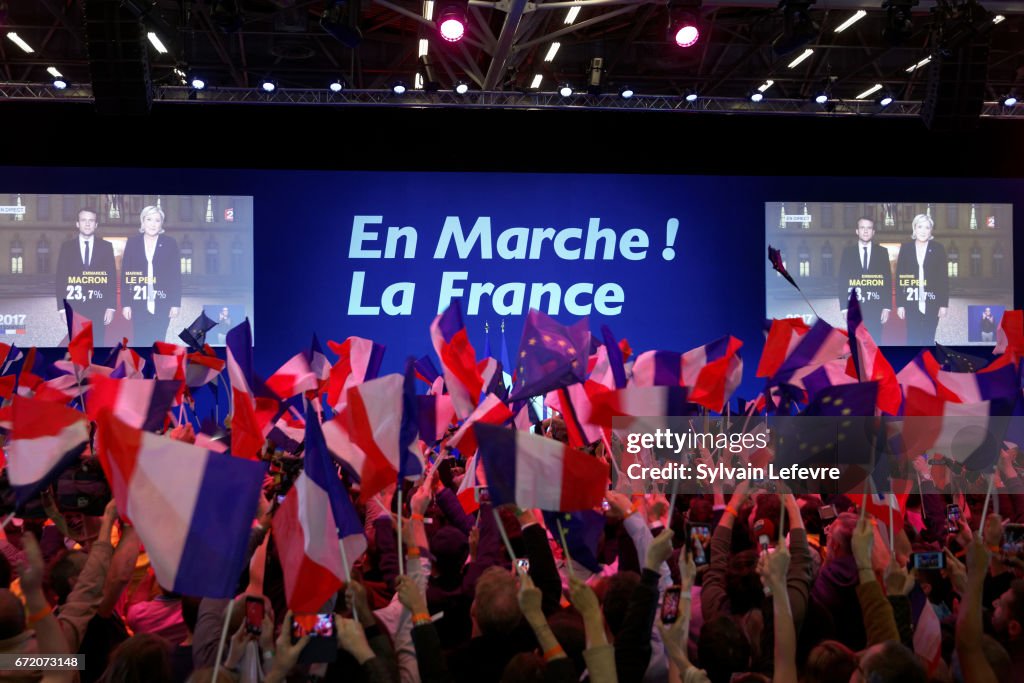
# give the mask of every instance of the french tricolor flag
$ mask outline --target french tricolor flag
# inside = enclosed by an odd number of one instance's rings
[[[92,322],[83,316],[76,313],[65,298],[64,305],[69,334],[68,349],[72,362],[78,367],[87,367],[90,363],[93,350],[93,341]]]
[[[395,481],[400,472],[410,475],[422,472],[422,455],[414,445],[417,428],[412,424],[412,440],[409,439],[410,420],[416,419],[406,407],[406,377],[400,374],[391,374],[358,385],[348,390],[347,405],[339,420],[330,430],[335,433],[327,438],[335,444],[331,449],[347,463],[360,478],[361,489],[360,498],[366,500]]]
[[[423,396],[417,395],[416,400],[418,405],[417,412],[417,422],[419,430],[420,438],[429,443],[434,443],[444,438],[455,415],[450,395],[431,395]]]
[[[152,357],[154,365],[154,374],[157,379],[168,380],[186,380],[185,369],[187,349],[183,346],[164,342],[154,342]]]
[[[430,327],[430,333],[434,348],[441,361],[446,386],[452,398],[456,412],[460,419],[464,419],[472,413],[480,398],[484,383],[476,361],[475,351],[469,340],[463,321],[459,301],[455,300],[446,310],[435,318]]]
[[[785,383],[804,388],[802,378],[824,363],[849,355],[849,346],[847,332],[837,329],[819,319],[811,329],[801,336],[768,382],[772,386]]]
[[[203,351],[187,354],[186,377],[186,385],[191,388],[203,386],[215,380],[218,375],[223,371],[227,362],[217,357],[209,346],[205,346]]]
[[[318,388],[318,380],[310,365],[306,353],[298,353],[290,359],[266,380],[266,386],[278,397],[283,400]]]
[[[306,353],[307,361],[312,371],[319,381],[324,382],[329,378],[331,365],[323,350],[316,334],[312,337],[311,345]]]
[[[966,372],[955,372],[939,370],[936,378],[938,382],[963,402],[968,403],[988,400],[1013,399],[1019,394],[1018,370],[1012,365],[1004,365],[990,371],[986,368],[976,373]]]
[[[127,338],[123,338],[118,346],[113,349],[103,364],[104,365],[113,369],[123,366],[124,377],[129,378],[144,378],[144,369],[146,361],[136,352],[128,346]]]
[[[767,336],[757,370],[756,376],[760,378],[772,377],[797,346],[802,336],[809,331],[810,327],[799,318],[787,318],[765,321],[767,328]]]
[[[522,508],[538,508],[543,510],[568,512],[592,509],[601,503],[608,485],[609,469],[606,463],[590,455],[570,448],[561,442],[519,431],[481,423],[474,427],[492,501],[496,506],[512,502]]]
[[[616,391],[608,391],[595,394],[591,397],[591,412],[590,423],[611,428],[613,418],[623,416],[639,417],[656,416],[683,416],[696,414],[696,405],[687,401],[687,389],[677,386],[635,386]]]
[[[998,417],[1003,413],[1009,413],[1013,403],[1005,401],[983,401],[970,403],[947,401],[911,386],[907,392],[904,405],[903,446],[908,455],[915,456],[927,452],[935,452],[962,463],[969,469],[976,471],[986,469],[995,462],[1006,428],[1007,419]]]
[[[232,387],[251,396],[254,392],[251,326],[247,317],[243,322],[228,331],[225,341],[227,353],[227,366],[229,379]]]
[[[475,454],[477,449],[477,441],[472,428],[474,424],[481,423],[495,425],[503,425],[515,416],[507,406],[496,394],[489,394],[478,407],[464,422],[448,441],[448,445],[458,448],[463,457],[468,458]]]
[[[310,418],[306,423],[304,460],[303,469],[273,519],[273,530],[284,575],[286,599],[289,608],[298,613],[316,612],[339,589],[351,570],[352,565],[366,550],[367,544],[359,517],[337,474],[318,422]]]
[[[18,508],[50,483],[81,456],[89,441],[88,425],[84,414],[58,403],[15,396],[13,400],[11,437],[7,447],[8,471],[9,480],[15,492]]]
[[[132,428],[105,410],[97,421],[101,463],[113,490],[119,511],[134,525],[145,547],[159,583],[172,591],[189,595],[218,598],[233,598],[245,562],[250,528],[255,515],[266,468],[264,463],[236,458]]]
[[[385,347],[371,340],[354,336],[348,338],[340,344],[329,340],[327,345],[340,359],[330,368],[327,387],[328,403],[335,412],[341,412],[345,405],[348,390],[361,383],[376,378],[379,372],[384,353]]]
[[[639,355],[634,363],[632,381],[635,386],[680,386],[690,388],[690,401],[719,412],[741,381],[743,364],[738,352],[743,343],[734,337],[727,336],[684,353],[664,351],[649,351]]]
[[[159,431],[163,429],[168,412],[181,390],[181,382],[174,380],[116,379],[96,375],[92,378],[86,400],[87,413],[92,420],[97,420],[102,410],[107,408],[119,419],[134,428],[149,431]]]
[[[874,381],[878,383],[877,407],[881,412],[894,415],[900,411],[903,395],[897,377],[891,365],[882,353],[864,325],[856,291],[851,291],[848,307],[848,335],[850,340],[851,354],[861,381]]]

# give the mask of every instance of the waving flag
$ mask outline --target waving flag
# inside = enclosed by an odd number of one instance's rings
[[[255,387],[253,366],[251,326],[247,317],[243,322],[228,331],[226,336],[227,364],[228,374],[231,386],[248,395],[253,396]]]
[[[361,488],[360,499],[365,501],[395,481],[400,471],[404,470],[409,475],[416,474],[417,466],[409,464],[411,458],[419,462],[420,454],[407,439],[409,419],[416,419],[405,412],[404,375],[391,374],[355,386],[348,390],[347,405],[340,418],[329,430],[325,426],[325,434],[332,449],[359,476]]]
[[[104,410],[97,422],[101,464],[114,492],[119,512],[132,522],[144,545],[160,585],[180,594],[228,599],[236,594],[238,578],[244,567],[251,528],[266,468],[263,463],[244,460],[132,428]]]
[[[930,677],[937,668],[942,658],[942,637],[941,624],[931,603],[923,593],[912,607],[912,614],[914,618],[913,641],[913,650],[924,661],[927,672]]]
[[[514,503],[523,508],[538,508],[542,510],[569,512],[591,509],[600,504],[607,489],[609,469],[606,463],[585,453],[572,449],[557,441],[519,431],[478,422],[474,427],[492,501],[496,505]]]
[[[1007,355],[1015,365],[1024,354],[1024,311],[1018,310],[1008,310],[1003,313],[996,335],[996,344],[993,350],[993,355]]]
[[[143,378],[146,361],[136,352],[128,346],[127,338],[123,338],[117,347],[113,349],[104,364],[109,367],[116,369],[123,366],[124,377],[132,379]]]
[[[479,423],[484,424],[501,425],[512,419],[513,415],[507,406],[500,398],[493,394],[489,394],[478,407],[463,423],[459,430],[455,432],[449,440],[447,444],[458,449],[466,459],[477,453],[477,442],[473,429],[473,425]]]
[[[86,449],[89,439],[88,425],[84,414],[57,403],[14,396],[12,408],[13,422],[10,440],[7,446],[8,474],[11,485],[15,491],[18,508],[55,480],[64,470],[76,461]]]
[[[306,423],[303,470],[273,519],[274,536],[282,566],[287,604],[295,612],[316,612],[341,586],[353,564],[366,550],[367,545],[360,520],[330,458],[318,420],[310,419]]]
[[[415,368],[417,378],[425,382],[428,386],[432,386],[436,380],[440,377],[440,375],[429,356],[423,356],[415,361]]]
[[[958,372],[938,371],[936,379],[940,384],[957,398],[960,402],[969,403],[987,400],[1011,400],[1015,399],[1020,390],[1017,369],[1011,365],[1004,365],[992,371],[970,372]]]
[[[940,397],[946,400],[958,400],[956,396],[939,383],[938,374],[941,368],[930,350],[923,349],[897,373],[897,379],[905,394],[910,388],[914,387],[931,395]]]
[[[190,350],[197,351],[206,345],[206,336],[209,330],[215,327],[218,323],[207,316],[205,311],[201,311],[199,316],[186,328],[179,334],[179,338],[183,340]]]
[[[857,293],[854,289],[850,294],[848,306],[848,334],[850,341],[851,356],[861,381],[873,381],[878,383],[877,406],[882,412],[894,415],[898,413],[902,402],[902,394],[896,374],[872,338],[866,326],[864,326]]]
[[[64,304],[69,334],[68,349],[73,365],[84,368],[90,365],[93,348],[93,337],[92,322],[83,316],[77,314],[67,300],[64,300]]]
[[[278,397],[283,400],[318,388],[318,379],[311,368],[306,353],[299,353],[294,356],[283,365],[272,375],[266,380],[266,386]]]
[[[773,376],[796,347],[801,337],[809,331],[810,327],[799,318],[786,318],[766,321],[767,328],[767,336],[757,370],[756,376],[762,378],[768,378]]]
[[[417,421],[420,438],[429,444],[433,444],[445,437],[455,415],[450,395],[428,395],[426,396],[416,396],[417,404]]]
[[[689,401],[721,413],[725,404],[741,380],[743,364],[738,352],[743,343],[734,337],[726,336],[708,344],[683,353],[663,351],[650,351],[640,354],[634,363],[632,381],[635,386],[682,386],[689,389]]]
[[[527,315],[516,361],[514,386],[508,398],[513,402],[526,398],[544,394],[585,380],[591,338],[586,318],[570,326],[564,326],[549,316],[533,308]]]
[[[606,325],[602,325],[601,330],[605,353],[607,360],[608,368],[613,380],[613,387],[608,388],[620,389],[625,388],[627,381],[626,373],[624,363],[623,353],[610,328]]]
[[[846,333],[819,319],[809,331],[801,335],[769,381],[770,386],[786,383],[803,389],[802,378],[824,363],[846,356],[849,352],[848,338]]]
[[[788,272],[784,263],[781,251],[768,245],[768,259],[774,270],[787,280],[790,284],[798,290],[800,289],[797,283]]]
[[[969,470],[982,471],[990,469],[998,458],[1013,405],[1012,401],[982,401],[969,403],[948,401],[911,386],[906,395],[902,436],[905,452],[912,457],[927,452],[935,452],[962,464]]]
[[[152,358],[155,370],[154,374],[157,379],[168,380],[186,380],[185,370],[187,349],[180,345],[163,342],[154,342]]]
[[[445,384],[452,399],[457,415],[462,419],[468,417],[476,407],[483,389],[484,383],[477,364],[475,351],[469,340],[463,321],[459,300],[454,300],[446,310],[435,318],[430,327],[430,334],[434,349],[441,361]]]
[[[312,339],[310,348],[306,352],[307,361],[313,373],[321,383],[329,379],[330,371],[330,364],[321,346],[316,334],[314,333]]]
[[[91,388],[86,397],[87,413],[92,420],[97,420],[102,410],[108,409],[117,417],[131,427],[148,431],[158,431],[163,429],[167,415],[182,386],[181,382],[173,380],[113,379],[97,375],[91,379]]]
[[[191,388],[203,386],[215,380],[226,367],[226,362],[217,357],[210,346],[204,346],[200,351],[188,354],[186,358],[187,362],[185,373],[186,385]]]
[[[43,382],[43,360],[36,347],[31,347],[26,354],[23,363],[19,372],[16,393],[21,396],[31,397],[38,389]]]
[[[267,424],[257,414],[253,398],[232,386],[234,412],[232,413],[231,428],[231,454],[244,459],[257,460],[265,442],[264,428]]]
[[[361,383],[376,378],[379,372],[384,353],[385,347],[371,340],[353,336],[348,338],[341,344],[328,340],[328,346],[340,358],[330,369],[327,389],[329,405],[338,413],[344,408],[348,390]]]
[[[633,386],[622,390],[597,393],[591,396],[591,412],[590,423],[611,428],[613,418],[621,416],[642,417],[671,416],[686,416],[696,414],[700,408],[687,400],[687,389],[677,386]]]

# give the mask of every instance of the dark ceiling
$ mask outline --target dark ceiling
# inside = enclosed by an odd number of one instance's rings
[[[279,93],[324,92],[331,81],[344,78],[349,91],[385,89],[397,79],[413,85],[421,39],[428,39],[433,78],[443,92],[462,79],[477,93],[551,93],[562,81],[586,89],[597,57],[601,62],[599,91],[614,93],[627,84],[640,95],[680,98],[692,89],[707,101],[735,99],[746,104],[749,93],[771,78],[764,105],[785,100],[809,114],[820,110],[809,100],[826,86],[833,101],[857,104],[857,96],[878,83],[885,88],[863,102],[889,91],[898,102],[915,103],[928,99],[929,67],[907,69],[932,56],[947,63],[941,76],[953,98],[971,97],[962,90],[974,84],[974,97],[989,102],[987,114],[1012,115],[1024,106],[1008,109],[990,104],[1021,88],[1024,75],[1024,2],[993,2],[971,5],[895,0],[891,8],[857,0],[760,2],[756,0],[688,1],[684,4],[633,0],[598,0],[531,2],[525,0],[471,1],[466,38],[454,45],[443,42],[423,15],[423,0],[312,0],[6,0],[3,34],[14,31],[36,50],[28,55],[7,38],[0,39],[0,59],[6,96],[42,94],[42,87],[19,91],[10,84],[49,84],[48,67],[55,67],[75,86],[87,87],[93,80],[98,41],[142,43],[158,98],[162,87],[187,93],[175,68],[201,74],[210,86],[199,98],[237,100],[267,77],[277,81]],[[128,31],[89,35],[85,14],[106,5],[158,35],[170,51],[163,55]],[[697,45],[683,50],[668,41],[669,20],[685,10],[697,18],[702,33]],[[834,30],[861,8],[867,15],[841,32]],[[808,48],[814,52],[795,68],[787,66]],[[561,45],[552,62],[543,61],[555,40]],[[570,6],[581,7],[572,25],[565,23]],[[530,90],[537,74],[543,77],[539,88]],[[131,50],[116,53],[131,61]]]

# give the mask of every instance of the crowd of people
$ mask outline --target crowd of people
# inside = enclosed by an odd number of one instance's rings
[[[541,512],[507,505],[493,509],[483,489],[476,512],[469,514],[457,494],[465,463],[442,447],[433,465],[397,497],[395,486],[359,505],[369,549],[356,563],[351,579],[306,630],[286,606],[281,564],[270,529],[281,492],[280,482],[268,476],[248,543],[250,558],[233,600],[180,596],[157,584],[134,529],[110,503],[100,518],[62,512],[52,494],[42,494],[43,515],[10,520],[0,543],[0,654],[82,653],[86,667],[80,671],[2,671],[1,679],[101,681],[111,683],[205,681],[365,680],[373,683],[608,682],[891,682],[1024,680],[1024,583],[1015,523],[1024,522],[1024,459],[1015,447],[1003,451],[986,520],[984,496],[958,495],[956,477],[936,477],[921,457],[922,490],[910,497],[891,546],[882,521],[864,513],[856,496],[825,497],[760,491],[745,484],[674,497],[607,492],[592,557],[577,557]],[[940,551],[945,561],[915,568],[914,557]],[[564,440],[564,428],[556,417],[546,423],[549,437]],[[338,469],[350,494],[358,501],[358,488]],[[195,438],[189,427],[171,433],[182,441]],[[711,529],[710,538],[691,532],[694,527]],[[765,519],[783,529],[764,533]]]

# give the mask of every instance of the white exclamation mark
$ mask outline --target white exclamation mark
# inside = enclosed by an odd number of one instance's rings
[[[673,260],[675,257],[675,251],[673,247],[676,238],[679,225],[679,221],[675,218],[672,218],[667,221],[666,230],[666,246],[663,250],[662,255],[664,260],[669,261]]]

